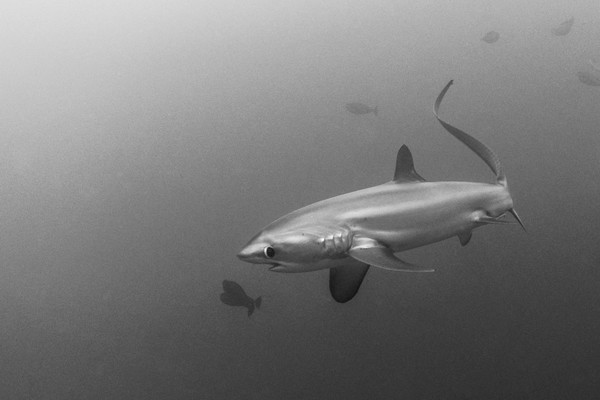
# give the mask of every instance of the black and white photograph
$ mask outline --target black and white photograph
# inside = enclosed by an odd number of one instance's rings
[[[0,400],[591,400],[600,398],[600,0],[253,0],[3,0],[0,9]]]

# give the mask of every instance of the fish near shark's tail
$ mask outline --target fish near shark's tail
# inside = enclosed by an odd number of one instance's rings
[[[507,187],[507,180],[498,156],[487,146],[475,138],[463,131],[451,125],[440,118],[438,114],[440,105],[447,91],[453,83],[451,79],[438,96],[435,102],[433,112],[436,118],[445,129],[473,151],[487,164],[495,175],[497,184]],[[515,210],[511,208],[509,211],[525,231],[525,228],[521,220]]]

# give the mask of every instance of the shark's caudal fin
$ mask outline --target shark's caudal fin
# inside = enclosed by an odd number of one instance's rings
[[[440,118],[438,114],[439,107],[445,94],[453,83],[452,79],[439,94],[435,102],[433,111],[436,118],[447,131],[459,140],[477,154],[490,168],[494,172],[496,176],[497,183],[505,186],[507,185],[506,178],[504,174],[502,166],[498,157],[491,149],[481,142],[465,132],[449,124]]]
[[[498,156],[487,146],[475,138],[463,131],[449,124],[440,118],[438,114],[440,105],[445,94],[453,83],[451,79],[438,96],[435,102],[433,111],[436,118],[447,131],[476,153],[490,168],[495,173],[497,183],[507,188],[507,180]],[[512,214],[523,229],[526,230],[521,220],[515,210],[512,208],[507,210]],[[464,238],[460,240],[464,245],[469,242]]]

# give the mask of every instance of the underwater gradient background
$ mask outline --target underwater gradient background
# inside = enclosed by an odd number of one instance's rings
[[[600,60],[600,2],[588,0],[287,1],[21,1],[7,0],[0,8],[0,397],[4,399],[502,399],[594,399],[600,391],[600,89],[579,82],[577,71],[592,71],[588,60]],[[517,209],[529,230],[526,234],[516,225],[482,227],[464,249],[456,238],[405,253],[405,260],[437,268],[434,274],[403,274],[371,268],[356,298],[340,305],[329,296],[327,271],[282,275],[239,261],[234,255],[258,230],[281,215],[315,201],[391,180],[397,148],[406,143],[414,155],[417,171],[428,180],[492,181],[493,175],[478,158],[441,128],[432,115],[433,101],[450,78],[455,80],[442,109],[443,118],[488,144],[502,159]],[[227,306],[219,300],[222,279],[238,281],[250,297],[263,296],[263,306],[248,319],[245,309]],[[351,115],[343,107],[349,101],[378,106],[379,115]],[[568,36],[553,36],[550,30],[573,15],[576,20]],[[496,44],[480,40],[491,29],[501,34]]]

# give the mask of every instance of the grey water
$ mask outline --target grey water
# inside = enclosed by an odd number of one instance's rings
[[[0,11],[0,399],[593,399],[600,390],[600,210],[600,89],[578,80],[578,72],[595,73],[588,60],[600,60],[600,4],[592,0],[320,1],[140,1],[20,2],[8,0]],[[442,107],[443,118],[489,145],[502,160],[516,207],[528,230],[513,225],[478,228],[466,248],[454,239],[404,253],[402,259],[437,269],[433,274],[405,274],[371,268],[354,300],[338,305],[328,293],[327,271],[285,275],[239,261],[235,254],[259,229],[280,216],[317,200],[386,182],[393,177],[396,151],[403,144],[410,146],[418,173],[430,181],[459,180],[492,182],[493,176],[477,156],[445,132],[432,115],[433,101],[450,78],[455,82]],[[221,303],[222,280],[233,280],[263,304],[248,318],[246,308]],[[347,102],[378,106],[378,115],[348,113]],[[575,21],[567,35],[553,35],[551,30],[573,16]],[[480,40],[490,30],[500,33],[495,44]]]

